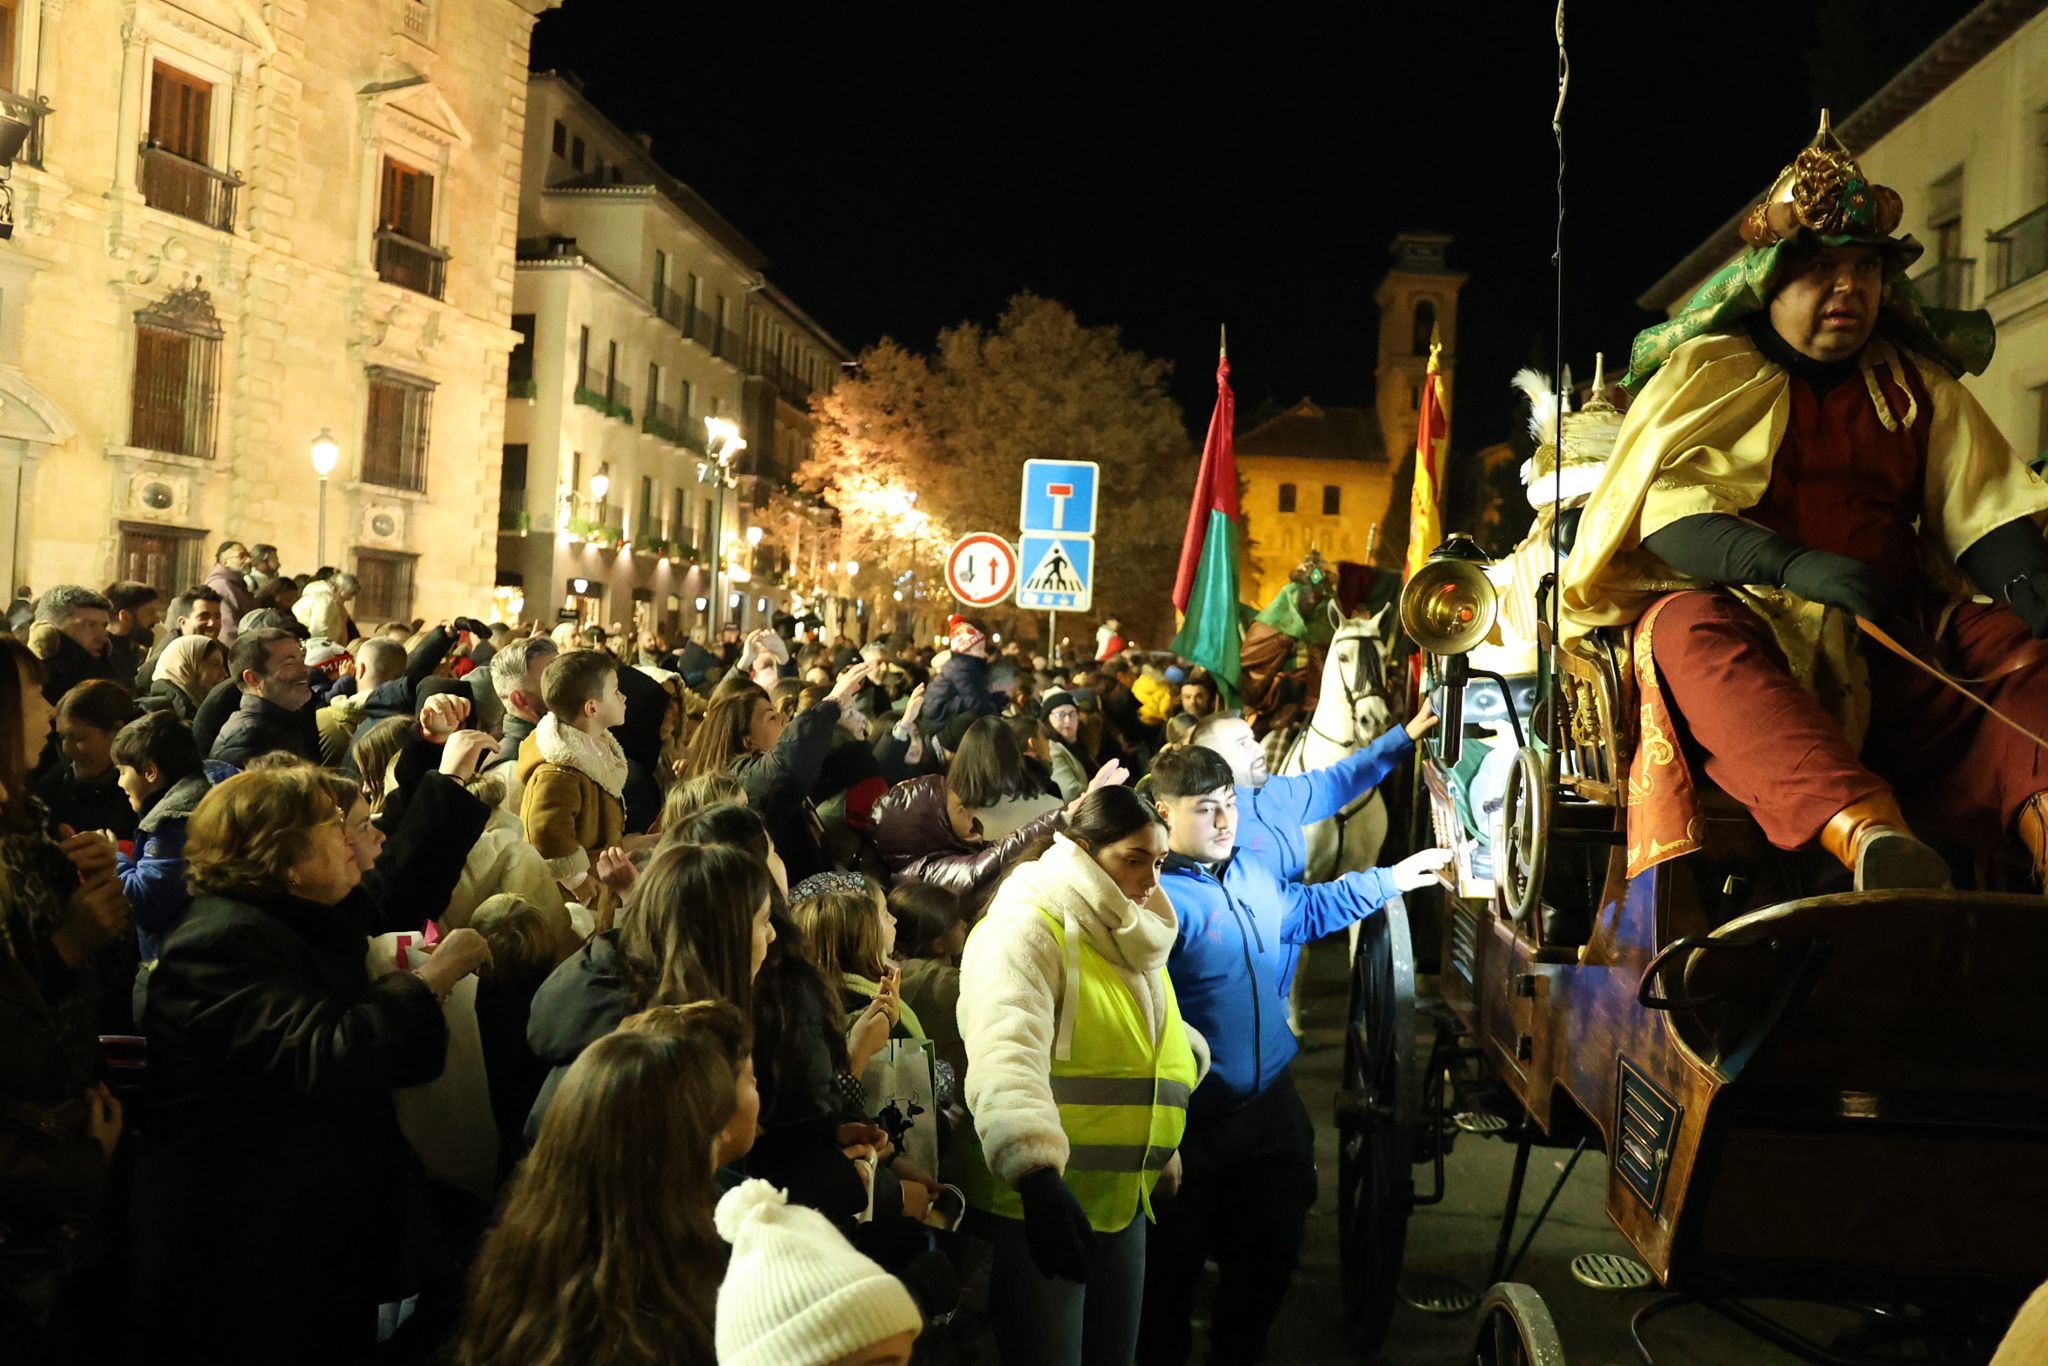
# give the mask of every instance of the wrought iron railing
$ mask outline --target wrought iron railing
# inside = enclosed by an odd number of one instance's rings
[[[2044,205],[1998,231],[1987,234],[1987,241],[1993,248],[1992,293],[2008,289],[2048,269],[2048,205]]]
[[[131,399],[131,445],[151,450],[201,458],[213,457],[216,422],[216,397],[219,373],[219,338],[179,328],[155,325],[137,320],[137,352]]]
[[[684,329],[689,311],[680,295],[673,289],[663,287],[655,291],[653,303],[658,316],[678,329]]]
[[[26,96],[0,89],[0,112],[29,126],[30,131],[16,155],[16,164],[24,164],[41,168],[43,155],[43,120],[54,110],[40,95]]]
[[[1931,306],[1949,309],[1965,309],[1971,306],[1976,263],[1975,258],[1951,258],[1936,263],[1913,280],[1925,302]]]
[[[709,350],[715,348],[715,342],[720,330],[714,317],[700,309],[690,309],[687,314],[684,334],[687,339],[698,342]]]
[[[643,409],[642,430],[672,444],[681,444],[681,436],[679,416],[674,406],[650,399]]]
[[[564,498],[563,529],[573,537],[600,542],[617,542],[624,537],[624,513],[620,505],[591,498],[570,496]]]
[[[140,183],[145,202],[152,207],[193,220],[222,231],[232,231],[235,220],[236,191],[245,183],[237,174],[225,173],[152,144],[144,144],[140,150]]]
[[[381,229],[375,234],[377,278],[385,282],[438,299],[442,297],[449,254],[390,229]]]
[[[580,374],[578,385],[573,396],[575,402],[592,408],[618,420],[630,423],[633,419],[632,396],[629,384],[596,369],[587,367]]]

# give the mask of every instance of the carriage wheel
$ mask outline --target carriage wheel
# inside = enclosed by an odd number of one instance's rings
[[[1526,746],[1519,750],[1503,796],[1501,811],[1502,837],[1497,859],[1502,897],[1513,918],[1520,921],[1541,902],[1550,822],[1550,799],[1544,761],[1534,749]]]
[[[1479,1325],[1473,1353],[1479,1366],[1564,1366],[1565,1354],[1550,1314],[1540,1295],[1532,1287],[1517,1283],[1499,1283],[1490,1289],[1481,1304]]]
[[[1340,1265],[1347,1314],[1367,1352],[1377,1347],[1390,1325],[1413,1197],[1412,1165],[1421,1115],[1422,1065],[1418,1056],[1413,961],[1405,905],[1398,896],[1361,924],[1352,972],[1349,1024],[1345,1036],[1344,1081],[1337,1108],[1339,1132],[1338,1195]]]

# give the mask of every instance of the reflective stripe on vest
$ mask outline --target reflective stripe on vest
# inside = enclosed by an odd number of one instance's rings
[[[1196,1065],[1169,976],[1158,973],[1166,1013],[1157,1045],[1122,975],[1079,933],[1080,953],[1071,956],[1064,923],[1048,914],[1064,963],[1079,962],[1062,987],[1076,998],[1054,1004],[1072,1022],[1065,1056],[1051,1059],[1050,1087],[1070,1149],[1063,1178],[1098,1231],[1112,1234],[1128,1226],[1141,1210],[1150,1214],[1150,1192],[1185,1132],[1187,1106],[1196,1078]],[[1022,1203],[1015,1191],[988,1171],[973,1135],[961,1134],[953,1147],[963,1150],[957,1176],[972,1205],[1006,1217],[1022,1218]]]

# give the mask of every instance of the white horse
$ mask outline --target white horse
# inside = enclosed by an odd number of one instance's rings
[[[1394,725],[1397,719],[1386,685],[1386,641],[1382,633],[1390,606],[1369,618],[1354,617],[1339,623],[1328,650],[1317,707],[1306,725],[1297,729],[1274,772],[1281,775],[1298,775],[1328,767],[1369,744]],[[1307,827],[1307,883],[1329,881],[1349,871],[1374,866],[1388,830],[1387,808],[1376,790],[1348,806],[1337,817]]]
[[[1354,617],[1339,623],[1327,653],[1318,704],[1308,723],[1297,730],[1273,772],[1282,775],[1303,774],[1331,766],[1372,742],[1398,722],[1386,685],[1388,642],[1382,633],[1390,606],[1369,618]],[[1389,829],[1388,806],[1376,789],[1351,803],[1336,816],[1306,827],[1307,859],[1304,882],[1328,882],[1348,872],[1375,866]],[[1290,1002],[1290,1025],[1300,1034],[1299,1003],[1304,972],[1298,969]],[[1349,941],[1355,947],[1357,929],[1353,925]]]

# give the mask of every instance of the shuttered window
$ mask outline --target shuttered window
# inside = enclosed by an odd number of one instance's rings
[[[362,476],[365,482],[414,491],[424,491],[430,431],[431,404],[434,387],[433,382],[382,367],[370,367]]]
[[[149,142],[196,163],[209,164],[212,84],[157,61],[153,66],[149,120]]]

